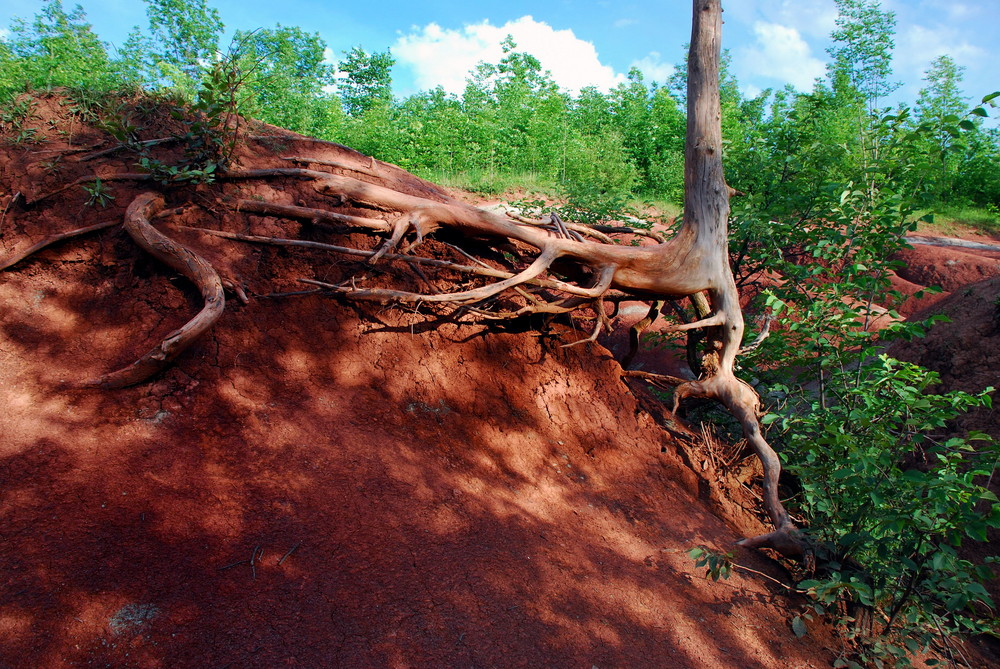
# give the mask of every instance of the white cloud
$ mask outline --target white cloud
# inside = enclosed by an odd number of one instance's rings
[[[413,69],[415,85],[420,89],[430,89],[440,85],[447,91],[457,93],[463,91],[467,77],[480,61],[495,63],[502,58],[501,42],[508,34],[512,36],[519,51],[530,53],[541,61],[543,69],[549,70],[559,87],[575,92],[588,85],[606,90],[624,81],[624,77],[600,62],[593,43],[577,38],[571,30],[558,30],[527,15],[502,26],[493,26],[487,21],[457,29],[446,29],[433,22],[421,28],[415,26],[410,33],[400,36],[391,51],[401,65]]]
[[[955,21],[968,20],[982,13],[982,8],[965,3],[952,0],[925,0],[923,4],[936,11],[942,11],[946,13],[948,20]]]
[[[629,18],[623,18],[616,20],[613,24],[615,28],[624,28],[629,26],[638,24],[638,20]]]
[[[965,40],[961,31],[951,27],[928,28],[921,25],[912,25],[897,37],[897,46],[895,51],[894,64],[897,75],[909,83],[905,91],[911,98],[924,85],[922,81],[923,76],[933,60],[942,55],[949,55],[959,65],[972,67],[986,60],[988,55],[986,50]]]
[[[676,68],[673,64],[662,62],[660,53],[656,52],[652,52],[641,59],[633,61],[629,66],[639,69],[642,73],[644,78],[647,83],[655,82],[662,85],[672,76]]]
[[[781,24],[795,29],[802,35],[812,38],[826,39],[834,28],[837,15],[836,4],[831,0],[746,0],[742,2],[730,3],[723,18],[732,18],[745,24],[754,24],[760,22]]]
[[[751,46],[741,48],[735,64],[741,71],[738,78],[742,79],[744,75],[769,77],[784,83],[789,83],[799,90],[811,90],[815,78],[824,76],[825,70],[824,63],[812,55],[811,49],[795,27],[780,24],[757,21],[753,27],[755,41]]]
[[[901,74],[907,76],[922,73],[933,59],[945,54],[949,55],[960,65],[972,65],[978,60],[987,58],[986,50],[969,42],[962,37],[962,33],[957,28],[945,27],[934,29],[918,25],[911,25],[898,37],[895,59],[902,70]]]

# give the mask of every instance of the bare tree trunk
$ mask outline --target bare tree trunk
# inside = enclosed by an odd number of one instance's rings
[[[744,323],[739,297],[728,259],[729,188],[725,181],[722,164],[721,107],[719,85],[719,66],[721,47],[721,0],[694,0],[688,70],[684,226],[696,230],[696,248],[718,262],[711,270],[714,280],[708,291],[713,312],[721,316],[722,323],[707,329],[707,351],[702,364],[703,376],[698,381],[677,387],[675,406],[685,396],[711,397],[723,403],[740,423],[746,437],[761,460],[764,471],[764,504],[775,530],[768,534],[740,541],[741,545],[752,548],[769,547],[791,556],[801,555],[804,545],[778,497],[779,459],[762,435],[758,418],[759,398],[753,389],[734,375],[734,364],[742,342]]]

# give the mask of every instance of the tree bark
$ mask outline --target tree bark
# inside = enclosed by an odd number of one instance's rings
[[[759,398],[753,389],[735,376],[734,366],[744,333],[744,321],[738,293],[728,260],[729,188],[725,182],[722,159],[721,106],[719,86],[722,16],[721,0],[694,0],[688,67],[687,96],[688,111],[685,156],[685,188],[684,227],[694,230],[694,250],[702,257],[699,265],[708,270],[713,279],[708,291],[713,313],[722,316],[722,324],[708,328],[702,379],[677,387],[675,405],[686,396],[711,397],[723,403],[740,423],[746,437],[760,459],[764,470],[764,504],[775,530],[768,534],[740,541],[741,545],[751,548],[770,547],[790,556],[802,555],[805,547],[778,496],[778,481],[781,469],[778,457],[761,433],[759,421]]]

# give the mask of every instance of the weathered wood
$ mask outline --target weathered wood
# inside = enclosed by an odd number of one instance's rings
[[[140,247],[189,279],[198,287],[205,303],[201,311],[181,328],[168,334],[158,345],[129,366],[104,375],[85,384],[107,389],[126,387],[143,381],[164,368],[204,333],[212,327],[224,311],[225,301],[222,283],[215,269],[204,259],[151,226],[150,219],[165,206],[162,196],[153,192],[146,192],[135,198],[126,210],[124,228]]]

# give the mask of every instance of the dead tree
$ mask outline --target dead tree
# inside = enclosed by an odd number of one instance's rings
[[[481,210],[437,193],[436,200],[387,188],[375,160],[340,162],[317,157],[289,156],[284,160],[307,166],[223,171],[219,176],[221,189],[246,180],[306,180],[316,192],[317,206],[293,206],[224,196],[217,201],[238,213],[337,223],[366,233],[386,235],[374,250],[310,241],[259,236],[222,230],[197,229],[202,233],[244,242],[320,248],[333,253],[366,258],[368,263],[399,263],[486,278],[481,285],[454,293],[422,293],[367,285],[354,278],[334,284],[303,278],[309,284],[347,299],[393,304],[435,305],[484,318],[507,319],[532,314],[563,314],[586,308],[594,313],[595,327],[590,340],[609,325],[605,299],[640,298],[652,303],[689,296],[706,306],[697,321],[672,325],[671,331],[704,330],[699,379],[657,378],[675,386],[675,406],[687,396],[716,399],[736,417],[764,466],[764,505],[775,531],[740,542],[748,548],[770,547],[790,556],[802,555],[804,545],[778,497],[779,460],[760,432],[758,394],[733,372],[742,344],[744,321],[728,257],[729,190],[722,171],[719,83],[721,0],[694,0],[693,26],[688,65],[688,118],[685,163],[685,205],[682,225],[673,238],[655,245],[639,246],[617,243],[598,229],[563,224],[556,216],[550,221],[531,221]],[[125,227],[139,246],[196,283],[206,304],[198,315],[133,364],[90,381],[86,385],[111,388],[139,383],[162,369],[214,323],[224,308],[223,286],[233,287],[203,257],[153,227],[152,221],[169,216],[162,198],[151,189],[127,207]],[[412,253],[438,230],[467,243],[456,261]],[[46,239],[15,257],[0,259],[1,270],[50,243],[99,228],[93,225]],[[516,250],[513,262],[475,256],[483,244]],[[102,175],[103,181],[152,181],[147,174]],[[337,207],[350,207],[353,213],[335,212]],[[358,209],[371,211],[371,216],[357,216]],[[514,267],[522,255],[532,259]]]

